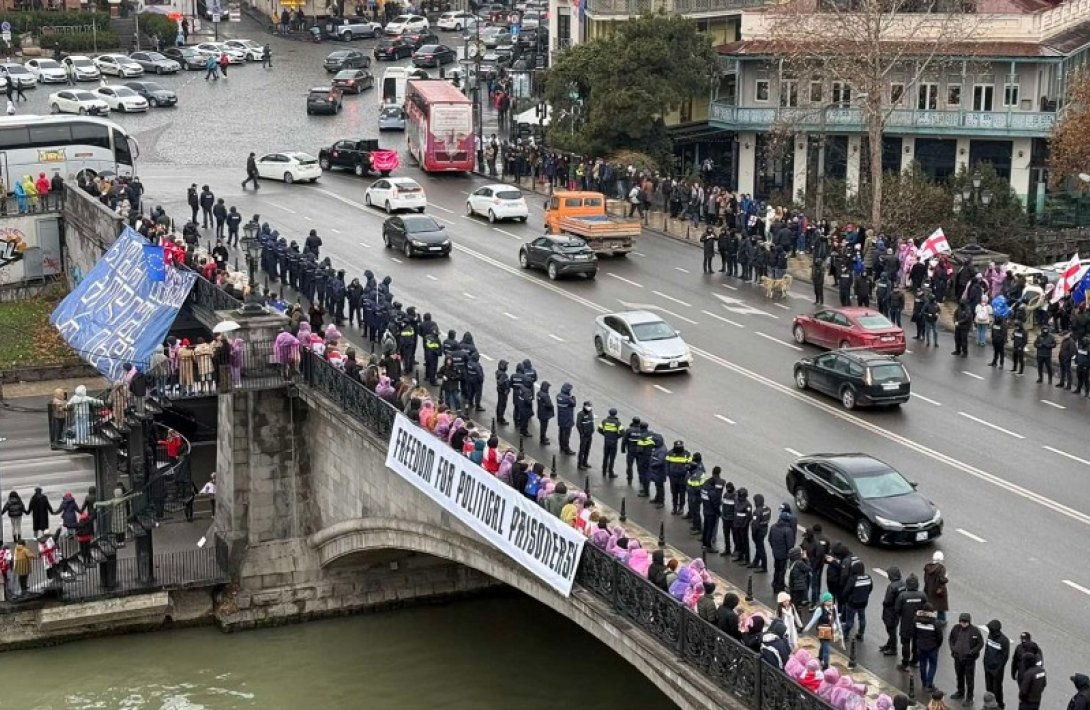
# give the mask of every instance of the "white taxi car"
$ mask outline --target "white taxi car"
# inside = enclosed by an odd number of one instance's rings
[[[499,220],[509,219],[526,222],[528,216],[528,207],[523,194],[518,188],[502,184],[494,184],[479,188],[469,195],[466,204],[466,212],[468,216],[480,215],[486,216],[491,224]]]
[[[285,151],[260,156],[255,160],[259,178],[280,180],[289,184],[300,181],[316,182],[323,174],[317,158],[307,153],[295,151]]]
[[[136,62],[124,54],[104,54],[95,57],[94,62],[97,68],[104,74],[109,74],[124,78],[127,77],[136,77],[140,76],[144,73],[144,69]]]
[[[105,115],[109,113],[109,106],[103,98],[93,92],[76,89],[66,89],[49,95],[48,104],[52,113],[66,113],[100,115]]]
[[[648,311],[627,311],[598,316],[595,320],[594,337],[594,348],[598,357],[609,357],[625,363],[636,373],[654,373],[686,371],[692,366],[693,356],[689,346],[680,338],[680,333],[656,315]]]
[[[52,59],[46,58],[34,58],[27,61],[25,65],[28,70],[38,78],[39,82],[44,83],[65,83],[67,80],[67,74],[65,68],[58,62]]]
[[[230,47],[224,43],[210,42],[196,44],[196,48],[206,55],[214,55],[217,59],[222,53],[227,55],[229,64],[242,64],[246,63],[247,59],[246,53],[240,49]]]
[[[424,190],[417,182],[409,178],[401,177],[391,177],[378,180],[366,189],[364,197],[365,204],[369,206],[381,207],[389,214],[399,210],[414,210],[420,212],[424,212],[427,202]]]
[[[385,28],[385,34],[390,36],[399,35],[408,32],[423,32],[429,30],[429,21],[424,17],[420,15],[400,15],[388,22]]]
[[[121,112],[146,112],[149,107],[148,101],[142,96],[132,89],[124,86],[115,86],[107,85],[96,89],[93,93],[106,102],[111,110]]]
[[[262,45],[253,40],[247,39],[232,39],[224,41],[224,44],[227,48],[243,52],[247,60],[252,61],[261,61],[264,53],[264,49]]]

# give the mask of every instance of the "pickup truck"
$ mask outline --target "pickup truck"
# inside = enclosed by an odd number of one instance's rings
[[[625,255],[633,249],[634,239],[640,235],[642,225],[640,221],[606,214],[607,201],[602,193],[592,192],[558,191],[551,196],[546,204],[545,222],[547,230],[553,234],[566,233],[581,237],[599,255]]]
[[[342,140],[335,142],[330,148],[324,148],[319,151],[319,164],[323,171],[338,168],[351,169],[357,176],[364,177],[376,172],[385,177],[400,166],[399,156],[396,150],[380,149],[376,139],[363,139],[361,140]]]

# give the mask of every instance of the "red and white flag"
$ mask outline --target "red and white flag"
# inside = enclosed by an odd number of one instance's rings
[[[922,243],[917,252],[918,259],[922,261],[929,259],[941,253],[951,251],[949,243],[941,227],[938,228]]]
[[[1054,288],[1052,295],[1051,302],[1057,302],[1069,294],[1085,273],[1087,268],[1081,264],[1078,253],[1076,253],[1068,263],[1063,268],[1060,273],[1060,277]]]

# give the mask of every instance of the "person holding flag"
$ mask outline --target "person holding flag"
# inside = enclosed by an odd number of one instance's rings
[[[946,236],[940,226],[921,244],[917,251],[917,257],[919,261],[923,262],[942,253],[948,253],[952,251]]]
[[[1051,303],[1058,303],[1064,296],[1073,295],[1073,291],[1090,269],[1081,263],[1078,253],[1076,253],[1068,263],[1063,268],[1060,273],[1060,277],[1053,290],[1051,299]]]

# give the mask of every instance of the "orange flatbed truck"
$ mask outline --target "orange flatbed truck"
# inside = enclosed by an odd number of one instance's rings
[[[608,214],[606,197],[602,193],[577,191],[555,191],[546,202],[545,222],[547,231],[553,234],[565,233],[581,237],[598,255],[625,255],[633,249],[635,238],[640,235],[642,225],[640,220],[628,219]]]

